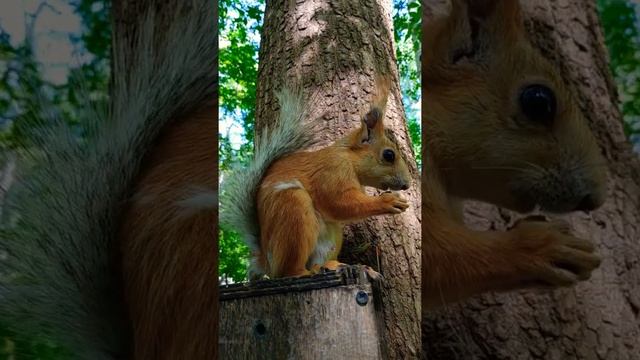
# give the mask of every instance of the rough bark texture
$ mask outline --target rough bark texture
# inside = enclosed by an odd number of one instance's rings
[[[268,282],[269,289],[259,290],[279,292],[275,294],[237,298],[221,301],[221,315],[220,351],[221,359],[263,359],[284,358],[305,360],[354,358],[361,359],[382,359],[378,318],[371,286],[366,279],[349,285],[322,284],[323,276],[318,275],[294,280],[287,279]],[[314,278],[320,278],[315,285],[325,287],[320,289],[300,291],[300,288],[311,285]],[[271,284],[285,283],[273,289]],[[221,294],[225,295],[226,289],[222,288]],[[237,291],[228,293],[237,296]],[[312,338],[313,346],[308,342]]]
[[[257,95],[256,124],[257,131],[272,122],[279,109],[273,92],[285,85],[299,87],[306,96],[315,94],[310,119],[324,122],[323,131],[316,135],[321,139],[321,146],[327,145],[359,125],[360,117],[367,111],[372,95],[375,74],[391,74],[394,82],[387,108],[385,124],[394,131],[409,165],[414,181],[410,190],[402,194],[411,201],[412,206],[402,215],[379,217],[353,226],[347,231],[342,261],[368,263],[386,276],[381,296],[384,321],[382,342],[390,358],[414,358],[418,356],[420,336],[419,320],[420,302],[420,194],[417,186],[419,177],[410,145],[401,99],[395,58],[389,1],[347,0],[331,1],[325,0],[267,1],[262,37]],[[377,244],[380,256],[376,258],[375,247],[370,244]],[[303,326],[314,326],[306,321]]]
[[[423,352],[427,359],[637,359],[640,352],[640,225],[640,162],[623,133],[620,113],[616,105],[617,93],[607,65],[605,44],[594,1],[571,0],[555,1],[534,0],[522,3],[533,43],[537,46],[561,68],[566,80],[574,87],[582,109],[588,118],[608,161],[609,177],[609,198],[602,208],[589,214],[577,213],[566,217],[572,224],[577,234],[596,240],[603,262],[590,279],[574,288],[551,291],[524,291],[508,294],[487,294],[432,315],[423,326]],[[470,226],[480,229],[504,229],[514,222],[518,215],[488,205],[472,204],[466,208],[466,220]],[[434,0],[427,4],[433,6],[442,1]]]

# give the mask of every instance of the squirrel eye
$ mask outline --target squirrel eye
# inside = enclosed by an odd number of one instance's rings
[[[395,155],[394,151],[389,149],[385,149],[383,152],[383,156],[384,160],[388,162],[393,163],[395,159]]]
[[[527,118],[531,121],[542,123],[551,123],[554,119],[556,111],[556,99],[552,90],[546,86],[537,84],[528,86],[521,92],[519,101],[522,111]]]

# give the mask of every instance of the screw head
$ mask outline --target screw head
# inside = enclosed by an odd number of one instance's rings
[[[261,321],[257,321],[254,325],[254,334],[259,338],[261,338],[265,336],[267,331],[266,326]]]
[[[367,305],[369,300],[369,296],[367,292],[362,290],[359,290],[356,295],[356,303],[357,301],[358,305],[363,306]]]

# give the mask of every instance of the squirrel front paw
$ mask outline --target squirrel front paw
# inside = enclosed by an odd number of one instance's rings
[[[383,210],[383,214],[398,214],[404,212],[409,206],[408,201],[395,193],[390,192],[386,192],[379,196],[382,205],[381,208]]]
[[[587,280],[591,274],[601,263],[601,259],[595,252],[595,247],[593,243],[587,240],[571,236],[569,223],[559,220],[541,221],[540,219],[530,220],[525,219],[517,224],[509,233],[509,247],[514,253],[515,266],[526,282],[530,282],[534,285],[557,287],[573,285],[579,281]]]
[[[373,282],[382,282],[385,278],[380,273],[376,271],[371,267],[367,265],[350,265],[342,263],[334,270],[340,273],[344,273],[351,272],[355,276],[361,272],[368,277],[369,280]]]

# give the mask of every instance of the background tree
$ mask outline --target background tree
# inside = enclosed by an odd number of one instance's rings
[[[635,146],[635,151],[640,154],[640,33],[638,19],[639,3],[616,0],[597,0],[606,43],[609,51],[609,65],[612,71],[620,96],[620,104],[625,132]]]
[[[640,353],[640,322],[638,318],[640,309],[640,215],[640,161],[625,135],[622,117],[617,105],[617,92],[607,64],[605,43],[595,2],[581,1],[535,1],[522,2],[530,35],[535,45],[561,69],[566,81],[574,87],[582,110],[589,120],[608,162],[609,178],[609,197],[603,208],[589,214],[579,213],[566,216],[577,234],[595,240],[603,260],[601,267],[595,271],[590,280],[572,288],[540,292],[528,291],[506,294],[487,294],[431,315],[423,325],[423,342],[426,359],[635,359]],[[466,221],[477,229],[505,229],[516,220],[516,214],[487,205],[473,204],[467,208]],[[618,58],[611,64],[622,74],[630,69],[619,64],[634,62],[618,56],[631,54],[629,48],[618,42],[620,33],[609,32],[610,43],[628,50],[611,51]],[[612,8],[602,2],[605,20],[615,22],[616,16],[611,15]],[[622,110],[633,112],[633,106],[623,106]],[[631,95],[635,89],[620,86]]]
[[[374,218],[352,227],[344,242],[362,245],[379,244],[379,270],[386,277],[381,289],[382,311],[384,321],[382,342],[387,348],[389,358],[415,358],[419,352],[420,262],[420,194],[418,188],[419,175],[409,137],[398,84],[399,80],[395,57],[389,1],[342,0],[338,1],[325,1],[267,2],[259,58],[256,112],[256,129],[258,133],[277,118],[278,106],[274,92],[286,85],[299,87],[303,94],[322,100],[307,104],[310,115],[307,121],[322,121],[322,130],[317,135],[322,147],[327,145],[358,126],[371,101],[374,79],[377,74],[389,74],[394,82],[388,104],[385,123],[396,135],[401,150],[407,160],[414,181],[412,189],[404,193],[412,205],[403,215]],[[349,262],[364,262],[377,268],[374,248],[370,248],[345,260]]]

